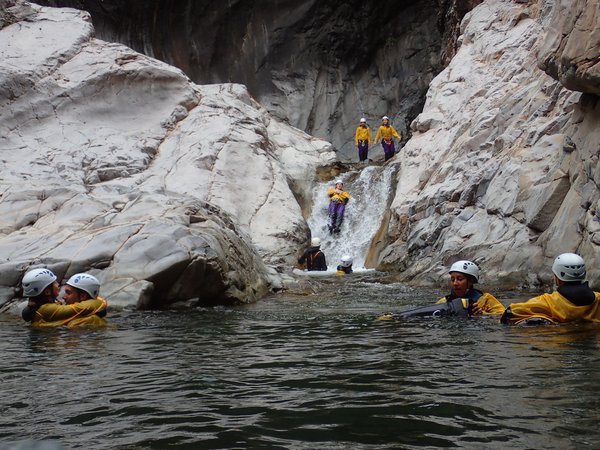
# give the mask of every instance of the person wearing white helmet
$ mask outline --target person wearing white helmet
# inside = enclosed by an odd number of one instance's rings
[[[330,199],[328,211],[330,221],[328,227],[331,234],[340,232],[341,227],[344,217],[345,211],[345,207],[350,198],[349,194],[343,190],[343,181],[339,179],[335,181],[335,187],[329,187],[327,193]]]
[[[72,304],[78,302],[97,298],[99,294],[100,284],[99,280],[94,276],[84,273],[77,273],[69,278],[65,285],[63,299],[66,304]]]
[[[452,264],[448,272],[450,276],[450,293],[438,300],[435,304],[397,313],[387,313],[379,317],[379,320],[404,319],[412,317],[437,316],[460,316],[465,317],[475,315],[501,315],[506,309],[492,294],[483,292],[473,287],[480,281],[480,269],[473,261],[461,260]]]
[[[302,255],[298,260],[298,264],[302,265],[306,264],[306,271],[326,271],[327,269],[326,257],[320,248],[321,243],[320,238],[314,236],[311,240],[311,245]]]
[[[467,300],[469,315],[478,315],[482,314],[491,315],[500,315],[505,311],[505,307],[492,294],[482,292],[473,286],[478,283],[480,278],[480,269],[474,262],[466,260],[460,260],[452,264],[448,272],[450,276],[450,294],[438,300],[437,304],[446,303],[450,302],[458,298]]]
[[[56,275],[48,269],[44,268],[37,268],[29,271],[23,276],[22,285],[23,296],[28,298],[28,305],[21,311],[22,318],[26,321],[32,321],[38,309],[45,304],[53,304],[58,303],[57,298],[59,294],[59,286]]]
[[[340,264],[337,266],[337,270],[336,274],[339,275],[344,275],[352,273],[353,271],[352,267],[353,261],[352,257],[348,255],[343,255],[340,260]]]
[[[386,161],[393,157],[395,153],[395,147],[393,139],[395,136],[400,142],[401,136],[390,123],[388,116],[383,116],[382,120],[382,124],[379,128],[376,134],[374,141],[375,146],[381,138],[382,145],[384,152],[384,157]]]
[[[82,301],[76,301],[70,304],[64,305],[55,300],[59,292],[59,286],[53,273],[47,269],[35,269],[26,273],[22,281],[23,295],[30,298],[28,304],[22,312],[23,319],[30,322],[35,327],[48,327],[67,326],[71,328],[81,326],[96,325],[103,325],[107,323],[100,317],[106,314],[106,301],[100,298],[89,299]]]
[[[355,134],[355,144],[358,150],[359,162],[363,162],[367,161],[368,156],[368,152],[369,146],[371,142],[371,131],[366,122],[366,118],[361,118],[359,125],[356,129]]]
[[[555,258],[552,268],[556,290],[533,298],[525,302],[510,304],[501,318],[501,322],[507,324],[541,324],[548,323],[553,324],[577,321],[600,322],[600,293],[593,291],[585,281],[586,273],[585,262],[582,257],[574,253],[563,253]]]

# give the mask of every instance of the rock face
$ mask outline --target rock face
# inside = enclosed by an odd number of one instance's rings
[[[600,60],[599,56],[600,40],[600,0],[562,0],[555,2],[551,22],[548,26],[548,32],[540,47],[539,62],[540,68],[554,78],[559,80],[568,89],[600,95]]]
[[[264,265],[291,264],[299,248],[310,236],[297,199],[309,194],[317,167],[334,161],[331,145],[279,122],[250,97],[244,86],[233,84],[196,86],[179,70],[124,47],[95,39],[88,14],[74,9],[44,8],[26,3],[3,1],[0,35],[0,158],[2,165],[0,184],[0,303],[18,296],[15,287],[28,267],[45,264],[62,279],[80,271],[89,271],[103,282],[101,294],[110,298],[112,306],[132,304],[141,307],[153,307],[196,298],[200,305],[254,300],[280,284],[282,279]],[[305,186],[293,192],[290,187]]]
[[[592,61],[592,47],[581,37],[578,51],[568,46],[582,28],[581,21],[588,23],[598,10],[596,2],[588,2],[595,13],[583,7],[586,2],[576,2],[579,8],[578,20],[564,16],[566,2],[557,2],[552,9],[543,2],[510,2],[487,0],[466,16],[462,25],[461,47],[449,66],[432,81],[423,112],[412,122],[413,136],[400,154],[397,186],[388,233],[391,244],[382,252],[381,267],[401,271],[400,279],[433,283],[445,278],[447,267],[456,259],[473,259],[482,266],[484,282],[511,286],[534,286],[551,281],[551,262],[558,253],[575,251],[583,255],[589,266],[588,279],[597,286],[600,281],[599,198],[600,104],[597,97],[570,90],[538,68],[537,50],[547,66],[557,68],[554,75],[569,87],[579,86],[588,93],[600,88],[591,75],[598,65],[585,70],[581,65],[565,80],[563,62],[568,51],[572,61]],[[547,51],[549,42],[562,42],[560,51],[551,55]],[[557,27],[555,21],[562,17],[562,27]],[[592,35],[600,29],[596,23]],[[598,61],[598,45],[594,60]]]
[[[246,84],[250,93],[275,116],[312,135],[331,141],[342,159],[358,160],[353,138],[360,117],[366,117],[374,127],[382,115],[388,115],[405,137],[409,135],[408,124],[422,110],[424,95],[430,82],[454,54],[458,27],[463,15],[482,0],[398,0],[390,3],[373,0],[348,1],[326,0],[273,1],[269,0],[233,0],[226,2],[186,0],[153,2],[130,0],[53,0],[38,3],[87,9],[91,14],[99,37],[107,41],[118,42],[180,68],[198,84],[232,82]],[[383,159],[383,153],[379,145],[371,153],[371,157]]]

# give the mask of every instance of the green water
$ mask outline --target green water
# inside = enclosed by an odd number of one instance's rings
[[[410,290],[399,285],[383,285],[373,278],[345,278],[304,283],[307,295],[279,294],[253,305],[230,309],[208,309],[185,312],[122,311],[109,314],[110,328],[95,331],[33,330],[13,316],[0,318],[2,365],[1,373],[0,440],[3,446],[26,440],[57,443],[66,448],[107,449],[221,448],[343,449],[350,448],[597,448],[600,436],[597,424],[600,418],[600,327],[579,325],[533,328],[508,328],[488,319],[418,319],[402,322],[373,320],[383,312],[427,304],[442,292]]]

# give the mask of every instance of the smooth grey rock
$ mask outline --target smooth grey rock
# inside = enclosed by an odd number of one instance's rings
[[[13,13],[0,31],[0,123],[0,158],[3,166],[0,190],[1,303],[19,295],[15,288],[24,272],[32,267],[47,266],[62,280],[77,272],[88,271],[102,280],[101,292],[114,307],[155,307],[196,298],[203,305],[256,301],[270,289],[281,289],[278,273],[264,264],[288,266],[295,262],[298,244],[305,242],[310,234],[296,197],[311,191],[317,167],[336,160],[330,144],[277,121],[249,95],[245,87],[237,84],[197,86],[178,69],[118,45],[96,40],[88,15],[78,10],[45,8],[16,1]]]

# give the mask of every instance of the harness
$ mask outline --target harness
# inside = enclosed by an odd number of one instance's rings
[[[311,268],[314,267],[314,262],[316,258],[321,252],[319,249],[317,252],[311,253],[307,255],[307,268]]]

